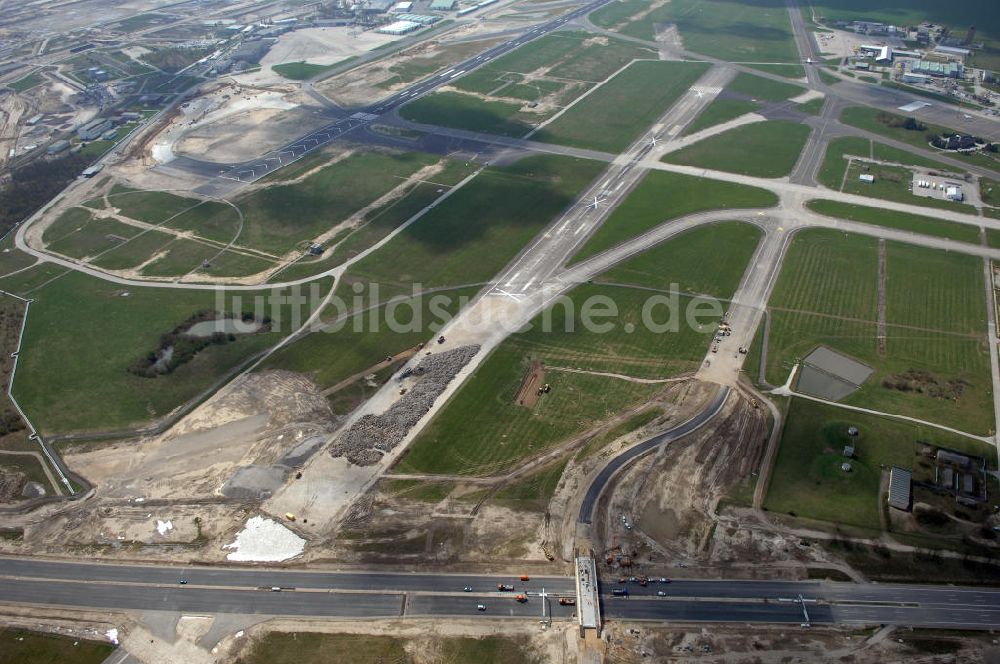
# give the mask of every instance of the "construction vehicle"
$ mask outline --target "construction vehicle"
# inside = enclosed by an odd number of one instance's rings
[[[515,590],[513,585],[504,584],[500,583],[501,584],[497,584],[497,591],[502,592],[509,592]]]
[[[563,606],[575,606],[576,602],[575,598],[559,598],[559,604]]]
[[[519,594],[515,596],[516,601],[520,603],[523,603],[527,602],[527,596],[523,594]]]

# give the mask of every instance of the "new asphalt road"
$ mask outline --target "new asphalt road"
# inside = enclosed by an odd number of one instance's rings
[[[557,597],[573,593],[573,580],[567,577],[535,577],[526,582],[507,576],[391,573],[358,571],[341,572],[248,568],[115,565],[0,558],[0,603],[81,608],[351,618],[463,616],[530,618],[542,616],[541,589]],[[886,624],[982,629],[1000,626],[1000,589],[935,586],[836,583],[811,581],[676,580],[642,587],[635,583],[606,583],[602,613],[609,619],[715,622],[803,623],[802,597],[812,623]],[[554,597],[545,600],[545,615],[567,619],[573,615],[573,607],[560,606]],[[518,604],[513,593],[494,591],[500,581],[528,594],[528,602]],[[611,597],[611,588],[628,587],[629,598]]]
[[[653,451],[664,444],[695,431],[716,415],[725,403],[730,391],[728,387],[720,386],[712,400],[704,408],[691,418],[680,424],[627,449],[605,466],[595,478],[589,487],[583,501],[578,518],[579,523],[592,523],[597,503],[607,484],[621,469],[636,459]]]

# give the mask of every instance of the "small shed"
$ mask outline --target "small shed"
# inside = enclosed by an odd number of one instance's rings
[[[851,445],[847,445],[843,447],[842,456],[846,458],[853,458],[855,454],[855,447]]]
[[[891,507],[904,511],[909,511],[911,500],[911,471],[893,465],[890,472],[890,476],[888,498],[888,502]]]
[[[874,175],[867,173],[863,173],[859,175],[859,180],[862,182],[871,184],[875,181]]]

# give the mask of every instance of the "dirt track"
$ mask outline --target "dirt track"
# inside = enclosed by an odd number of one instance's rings
[[[541,389],[544,379],[544,365],[538,361],[533,361],[527,371],[518,392],[515,400],[517,404],[530,409],[534,407],[538,401],[541,395]]]

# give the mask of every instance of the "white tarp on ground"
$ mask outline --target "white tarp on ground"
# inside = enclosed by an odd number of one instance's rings
[[[305,540],[281,524],[261,516],[257,516],[248,520],[244,528],[237,536],[234,542],[223,547],[235,550],[227,555],[227,559],[233,561],[262,562],[276,562],[286,560],[302,554],[304,550]]]

